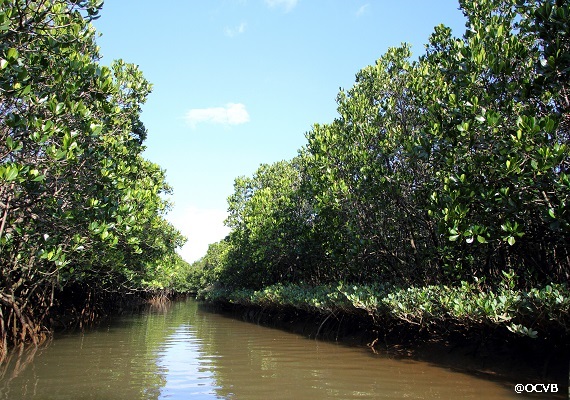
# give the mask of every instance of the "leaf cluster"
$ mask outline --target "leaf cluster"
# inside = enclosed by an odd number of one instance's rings
[[[259,290],[247,289],[232,290],[220,288],[200,293],[202,299],[212,302],[227,302],[244,306],[251,306],[275,309],[295,309],[316,314],[328,315],[332,314],[345,315],[369,316],[373,322],[385,324],[389,321],[397,321],[416,325],[420,328],[435,331],[444,327],[463,330],[483,327],[502,328],[522,336],[547,338],[551,335],[568,335],[570,331],[570,321],[568,317],[570,309],[570,292],[567,285],[547,285],[542,288],[533,288],[529,291],[514,290],[509,287],[511,282],[507,276],[502,282],[503,287],[495,291],[486,290],[464,281],[457,286],[435,285],[420,287],[399,288],[391,285],[369,285],[341,283],[315,286],[303,284],[275,284]]]

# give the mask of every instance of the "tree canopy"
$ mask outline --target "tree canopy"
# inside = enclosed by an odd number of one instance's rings
[[[315,125],[307,135],[307,143],[295,159],[261,166],[251,178],[236,178],[235,192],[229,199],[231,233],[227,239],[226,269],[220,268],[216,279],[228,286],[258,288],[276,283],[387,282],[400,286],[477,282],[496,288],[511,269],[522,289],[570,279],[570,218],[568,211],[570,180],[568,73],[570,62],[570,6],[565,2],[550,0],[480,0],[459,2],[467,21],[464,36],[456,38],[446,26],[436,26],[423,54],[414,60],[409,45],[391,48],[372,65],[358,71],[354,86],[337,94],[338,116],[332,123]]]
[[[357,72],[354,86],[337,94],[338,116],[329,124],[316,124],[307,134],[307,143],[295,159],[262,166],[250,177],[236,178],[234,194],[228,198],[230,236],[211,248],[204,260],[195,265],[202,296],[208,300],[325,314],[324,323],[333,315],[366,315],[383,328],[404,323],[448,333],[457,329],[498,329],[533,338],[540,337],[567,348],[570,301],[570,216],[568,212],[570,189],[569,109],[570,33],[570,6],[567,2],[551,0],[467,0],[459,2],[467,21],[464,36],[456,38],[446,26],[436,26],[423,54],[414,60],[409,44],[390,49],[374,63]]]
[[[79,288],[81,293],[116,292],[172,287],[176,281],[182,284],[185,264],[174,251],[186,241],[163,217],[169,207],[161,195],[170,191],[162,168],[141,157],[147,132],[140,119],[141,107],[152,88],[136,65],[117,60],[108,67],[101,64],[95,29],[89,22],[98,16],[103,2],[99,0],[56,0],[52,1],[0,0],[0,269],[0,359],[5,352],[8,341],[36,340],[44,330],[49,311],[57,300],[57,293],[71,287]]]

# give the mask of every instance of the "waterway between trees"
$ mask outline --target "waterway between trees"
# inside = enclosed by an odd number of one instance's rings
[[[0,399],[273,399],[522,399],[531,397],[515,393],[514,384],[498,381],[423,362],[399,359],[372,352],[367,348],[309,339],[298,335],[241,321],[205,309],[193,300],[184,300],[148,310],[143,313],[116,318],[89,332],[58,334],[49,345],[18,358],[14,356],[8,364],[0,368]]]

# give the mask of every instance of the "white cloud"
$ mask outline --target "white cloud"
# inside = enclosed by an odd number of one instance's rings
[[[189,262],[193,262],[201,258],[206,254],[209,244],[219,241],[229,234],[230,229],[224,226],[223,222],[227,217],[227,213],[225,210],[213,209],[202,209],[195,207],[190,207],[180,211],[173,211],[168,215],[168,219],[188,240],[186,244],[178,251],[182,258]]]
[[[243,22],[238,26],[233,28],[227,27],[225,29],[225,33],[228,37],[232,38],[245,32],[247,25],[247,23]]]
[[[282,7],[287,12],[291,11],[297,4],[299,0],[265,0],[265,2],[269,7],[273,8],[278,7]]]
[[[364,14],[367,10],[369,8],[370,4],[365,4],[358,9],[356,13],[356,16],[359,17]]]
[[[250,118],[245,106],[240,103],[228,103],[223,107],[219,107],[196,109],[192,109],[187,112],[185,116],[186,121],[190,126],[194,127],[199,123],[210,123],[226,125],[237,125],[249,122]]]

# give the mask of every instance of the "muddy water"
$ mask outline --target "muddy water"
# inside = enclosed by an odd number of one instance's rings
[[[204,310],[194,301],[188,300],[133,316],[122,317],[88,333],[59,335],[47,346],[36,351],[34,357],[26,352],[21,358],[13,357],[10,363],[0,370],[0,399],[273,399],[514,399],[537,398],[515,393],[513,385],[488,380],[422,362],[396,360],[385,356],[372,354],[369,350],[309,339],[291,333],[247,323]]]

